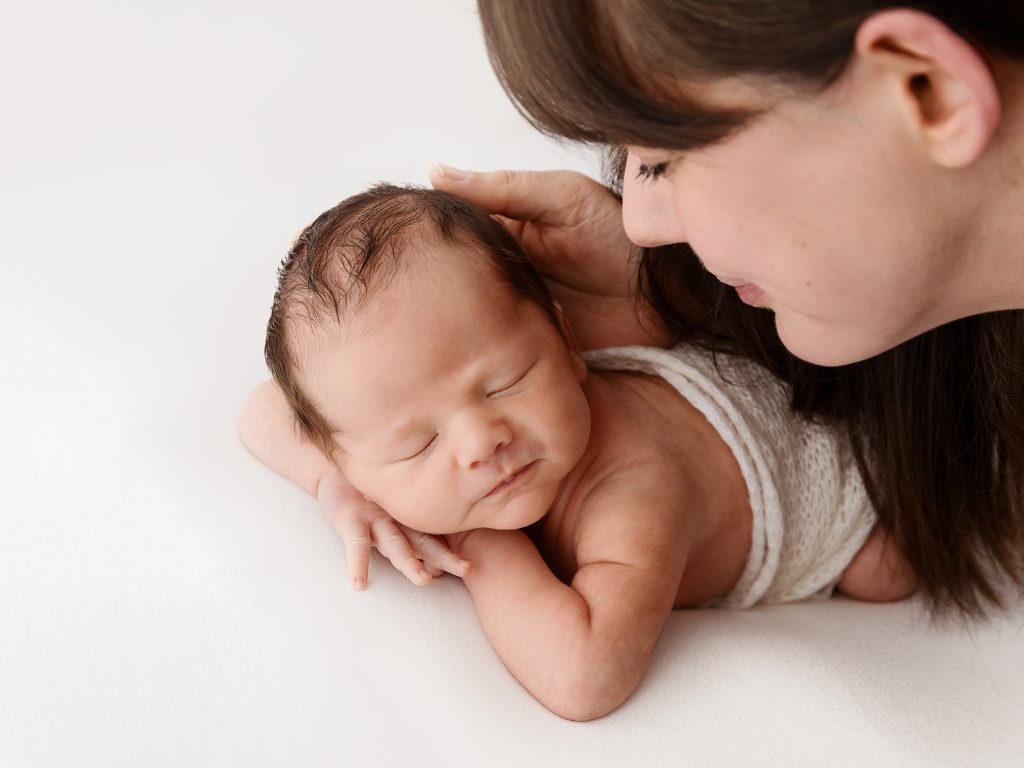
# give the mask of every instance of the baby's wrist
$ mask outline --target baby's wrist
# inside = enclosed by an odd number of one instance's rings
[[[471,531],[463,531],[444,535],[446,542],[450,550],[456,554],[461,556],[461,549],[466,539],[474,531],[470,530]]]
[[[446,539],[449,547],[453,552],[460,556],[464,556],[464,552],[472,545],[470,540],[475,541],[481,538],[488,529],[482,528],[477,528],[446,535]]]

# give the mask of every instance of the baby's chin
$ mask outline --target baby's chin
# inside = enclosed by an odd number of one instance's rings
[[[391,513],[394,518],[408,527],[428,534],[439,535],[458,533],[480,528],[499,530],[516,530],[526,528],[545,518],[557,501],[564,478],[553,479],[542,474],[539,478],[527,480],[527,487],[506,497],[480,499],[463,512],[447,507],[432,510],[421,507],[414,514],[406,515]]]
[[[480,508],[480,504],[467,518],[467,529],[483,527],[499,530],[516,530],[528,527],[544,518],[554,505],[560,483],[552,483],[525,490],[509,499],[503,504]]]

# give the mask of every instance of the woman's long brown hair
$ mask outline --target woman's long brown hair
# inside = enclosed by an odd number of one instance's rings
[[[1024,592],[1024,310],[1004,311],[965,318],[932,330],[872,359],[829,369],[797,359],[779,341],[771,314],[742,305],[734,291],[708,274],[687,244],[645,250],[639,270],[643,296],[678,335],[715,350],[737,352],[758,361],[791,387],[793,411],[847,431],[880,521],[917,573],[933,617],[981,618],[991,607],[1004,606],[1008,587]],[[665,83],[754,72],[810,88],[824,88],[841,73],[849,57],[857,27],[873,12],[896,3],[862,0],[755,2],[751,0],[478,0],[491,61],[508,94],[532,123],[549,134],[608,145],[632,144],[669,149],[691,149],[722,139],[754,116],[748,112],[712,112]],[[1024,5],[999,0],[910,2],[898,6],[920,8],[936,16],[985,52],[1024,59]]]

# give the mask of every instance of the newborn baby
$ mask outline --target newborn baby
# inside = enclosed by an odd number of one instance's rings
[[[637,688],[671,609],[709,605],[737,607],[828,596],[834,588],[863,599],[896,599],[914,590],[903,564],[885,544],[847,445],[835,433],[792,416],[783,386],[749,362],[692,348],[629,347],[581,354],[562,312],[507,231],[483,212],[440,192],[380,185],[322,214],[301,234],[281,268],[267,339],[267,361],[303,432],[362,495],[412,530],[446,535],[450,546],[473,564],[464,578],[490,642],[515,677],[550,710],[573,720],[593,719],[614,710]]]

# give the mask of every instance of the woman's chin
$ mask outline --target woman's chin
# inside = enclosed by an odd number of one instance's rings
[[[879,343],[877,339],[865,336],[862,329],[819,325],[803,319],[795,319],[776,313],[776,330],[784,346],[794,355],[804,361],[824,367],[837,367],[866,360],[890,349],[894,344]]]

